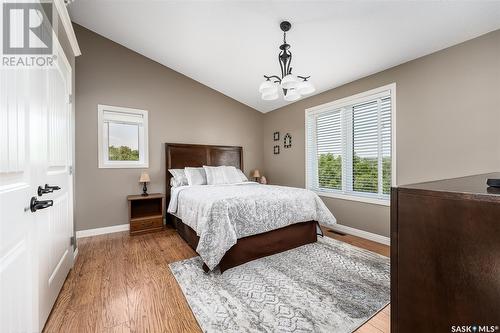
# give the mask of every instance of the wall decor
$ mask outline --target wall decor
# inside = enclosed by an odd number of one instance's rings
[[[274,141],[279,141],[280,137],[280,132],[274,132],[273,137]]]
[[[286,133],[285,137],[284,135],[284,148],[291,148],[292,144],[292,138],[290,134],[289,133]]]
[[[279,145],[275,145],[274,148],[274,154],[279,154],[280,152],[280,147]]]

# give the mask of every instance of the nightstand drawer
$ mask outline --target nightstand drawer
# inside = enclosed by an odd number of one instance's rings
[[[143,219],[135,221],[131,221],[130,224],[130,232],[134,232],[152,229],[161,228],[163,227],[163,218],[161,217],[156,217],[158,218],[153,218]]]

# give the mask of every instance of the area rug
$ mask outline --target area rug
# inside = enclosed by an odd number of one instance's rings
[[[324,237],[313,243],[275,255],[259,259],[228,270],[221,274],[217,271],[206,274],[201,267],[203,261],[198,257],[173,263],[169,265],[187,300],[203,332],[352,332],[369,319],[387,304],[390,298],[390,267],[389,258],[350,245],[330,238]]]

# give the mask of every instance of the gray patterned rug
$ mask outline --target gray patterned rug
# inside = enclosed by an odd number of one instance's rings
[[[169,266],[181,288],[202,330],[208,332],[352,332],[375,314],[389,302],[390,292],[389,278],[390,269],[389,258],[370,252],[330,238],[319,238],[317,243],[307,245],[278,254],[253,261],[226,271],[223,275],[218,272],[204,273],[201,267],[201,259],[197,257],[173,263]]]

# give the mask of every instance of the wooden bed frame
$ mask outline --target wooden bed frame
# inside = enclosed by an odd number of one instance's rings
[[[290,249],[317,241],[317,221],[307,221],[260,234],[241,238],[224,256],[219,264],[221,272],[249,261],[285,251]],[[243,161],[242,146],[225,146],[169,143],[165,143],[166,179],[166,193],[167,205],[170,200],[171,187],[170,182],[172,176],[167,169],[176,169],[188,167],[215,166],[227,165],[236,167],[243,170]],[[167,220],[173,224],[181,237],[196,251],[199,239],[195,231],[173,215],[167,214]],[[204,270],[208,272],[208,267],[203,265]]]

